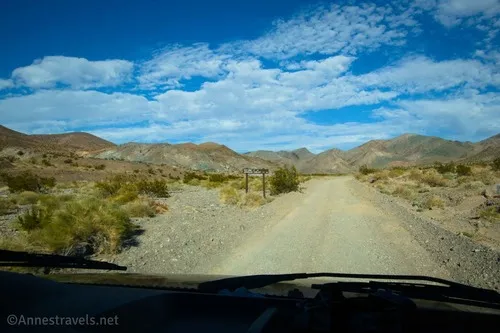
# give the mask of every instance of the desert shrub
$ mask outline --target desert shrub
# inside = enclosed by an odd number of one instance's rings
[[[38,200],[40,196],[40,194],[35,192],[29,191],[23,191],[17,195],[17,202],[22,205],[33,204],[35,204]]]
[[[439,197],[435,195],[434,195],[425,200],[422,205],[422,208],[427,209],[440,208],[444,208],[444,201]]]
[[[257,207],[262,205],[266,203],[266,201],[263,197],[262,195],[255,193],[248,193],[243,196],[242,203],[243,206],[252,207]]]
[[[133,172],[137,174],[141,171],[138,169],[134,169]]]
[[[53,165],[50,161],[46,159],[42,159],[42,164],[46,166],[53,166]]]
[[[16,207],[16,204],[11,200],[10,200],[7,198],[0,197],[0,215],[4,215],[9,213],[13,211]]]
[[[495,159],[494,159],[491,165],[492,169],[492,170],[496,171],[500,171],[500,157],[499,157]]]
[[[367,175],[373,173],[377,171],[376,169],[370,168],[366,165],[363,165],[359,167],[359,172],[364,175]]]
[[[155,170],[152,168],[148,168],[148,170],[147,170],[149,174],[154,175],[156,174]]]
[[[389,171],[387,170],[381,170],[377,171],[372,174],[374,180],[375,179],[377,181],[384,181],[389,179]]]
[[[442,174],[443,178],[447,180],[454,180],[455,178],[455,174],[453,173],[446,173]]]
[[[245,180],[234,180],[228,185],[230,186],[236,189],[242,190],[240,189],[245,189]]]
[[[159,197],[166,198],[170,197],[166,180],[160,179],[153,180],[139,180],[136,185],[140,193],[142,194]]]
[[[452,162],[445,164],[438,163],[435,165],[435,169],[440,173],[442,174],[449,173],[455,173],[456,171],[456,167],[454,163]]]
[[[480,181],[486,185],[490,185],[494,184],[495,180],[495,176],[493,172],[491,170],[485,169],[481,169],[477,171],[474,171],[472,176],[473,180]]]
[[[500,222],[500,206],[492,206],[484,209],[480,212],[480,217],[487,220],[491,222]]]
[[[219,198],[222,203],[229,204],[238,204],[241,200],[239,192],[234,188],[229,186],[222,187],[219,193]]]
[[[405,169],[399,168],[394,168],[390,170],[388,175],[390,179],[391,178],[396,178],[401,176],[405,174]]]
[[[423,176],[423,172],[421,170],[417,169],[414,169],[410,170],[409,176],[408,176],[410,180],[416,181],[419,182],[421,181]]]
[[[211,174],[208,176],[208,180],[211,182],[221,183],[227,180],[227,178],[222,174]]]
[[[470,166],[462,165],[457,165],[456,168],[456,172],[458,176],[468,176],[472,174],[472,170]]]
[[[22,151],[18,151],[17,154],[19,156],[23,156],[24,154],[24,152]]]
[[[432,187],[440,187],[445,186],[449,183],[448,182],[443,176],[437,173],[435,169],[430,169],[425,172],[422,176],[421,181],[422,182]]]
[[[193,172],[186,172],[185,176],[184,174],[183,182],[187,184],[191,182],[191,180],[195,180],[193,179],[200,180],[206,180],[207,178],[207,177],[197,174]]]
[[[274,195],[282,193],[286,193],[299,190],[299,185],[298,174],[296,169],[293,165],[291,168],[285,166],[276,170],[273,176],[269,177],[269,179],[271,194]]]
[[[98,189],[105,195],[107,196],[111,196],[116,195],[118,191],[119,191],[123,184],[127,183],[130,180],[124,175],[116,175],[114,176],[109,178],[103,181],[95,183],[95,187]]]
[[[48,219],[42,216],[41,223],[41,227],[33,229],[29,236],[30,242],[35,245],[45,248],[51,252],[67,254],[73,254],[83,247],[92,253],[115,253],[120,249],[124,240],[129,237],[135,228],[129,219],[125,211],[118,206],[107,201],[96,198],[89,197],[78,200],[73,200],[66,203],[59,209],[52,213]]]
[[[463,189],[470,190],[476,190],[484,187],[485,185],[480,181],[470,181],[472,182],[468,182],[464,183],[461,185]]]
[[[73,160],[71,159],[65,159],[63,162],[66,164],[72,164],[73,162]]]
[[[120,188],[115,195],[110,198],[113,201],[122,204],[133,201],[137,199],[139,195],[139,192],[138,187],[132,184],[123,184]]]
[[[20,229],[26,231],[31,231],[42,227],[50,222],[50,215],[47,215],[46,211],[36,206],[34,206],[17,218],[17,222]]]
[[[13,163],[14,162],[18,160],[18,158],[14,156],[10,155],[8,156],[2,157],[9,162]]]
[[[29,172],[26,172],[13,176],[5,174],[1,176],[3,180],[7,185],[11,192],[20,192],[25,191],[40,192],[44,190],[55,186],[55,178],[46,178],[40,177]]]
[[[415,198],[415,193],[412,189],[407,186],[404,186],[400,185],[396,187],[392,193],[392,195],[400,197],[405,199],[410,200]]]
[[[153,217],[156,215],[156,211],[154,206],[152,205],[150,201],[146,200],[135,200],[126,204],[122,207],[125,212],[126,212],[128,216],[133,217]]]
[[[94,168],[96,170],[103,170],[107,167],[106,166],[105,164],[98,164],[100,165],[95,165]]]
[[[37,159],[34,157],[30,157],[28,161],[30,162],[28,163],[34,164],[34,165],[38,163]]]

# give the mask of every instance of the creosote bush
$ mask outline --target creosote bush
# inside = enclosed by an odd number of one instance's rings
[[[4,174],[0,176],[7,185],[9,187],[9,191],[14,192],[30,191],[35,192],[41,192],[47,189],[54,187],[56,183],[55,178],[52,177],[48,178],[40,177],[30,172],[24,172],[24,173],[13,175]]]
[[[293,165],[291,168],[287,167],[281,168],[275,171],[274,175],[269,178],[271,194],[274,195],[282,193],[286,193],[299,190],[299,181],[298,174],[296,169]]]

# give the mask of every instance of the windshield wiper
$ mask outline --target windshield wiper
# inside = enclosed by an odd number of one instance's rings
[[[500,294],[493,290],[483,289],[439,278],[425,276],[405,275],[352,274],[346,273],[294,273],[296,274],[256,275],[233,277],[210,281],[199,284],[198,289],[203,292],[215,293],[226,289],[231,291],[239,288],[252,289],[256,289],[283,282],[304,279],[323,277],[368,280],[368,282],[336,282],[321,284],[313,284],[312,287],[316,289],[328,288],[334,287],[342,291],[361,291],[368,292],[375,291],[379,288],[388,289],[415,296],[424,296],[425,299],[448,300],[462,299],[496,303],[500,307]],[[425,284],[421,282],[429,282],[442,284],[441,286]],[[384,280],[382,281],[371,281],[373,280]]]
[[[472,287],[443,279],[424,276],[402,275],[389,275],[367,274],[333,273],[294,273],[290,274],[273,274],[255,275],[232,277],[201,283],[198,289],[208,292],[216,292],[223,289],[234,290],[240,288],[255,289],[282,282],[304,279],[323,277],[340,278],[361,279],[394,280],[417,281],[424,281],[438,283],[450,286],[456,286],[462,288],[472,288]]]
[[[120,270],[125,271],[128,267],[116,265],[112,263],[90,260],[84,258],[78,257],[58,255],[23,252],[4,250],[0,250],[0,266],[5,267],[20,267],[69,268],[87,269],[106,270]]]

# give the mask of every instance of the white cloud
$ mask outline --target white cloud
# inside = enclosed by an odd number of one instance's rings
[[[462,23],[463,19],[473,16],[478,16],[479,19],[486,19],[491,18],[500,13],[500,2],[497,0],[441,0],[438,5],[437,9],[436,18],[444,25],[450,27]]]
[[[405,42],[406,29],[397,29],[401,26],[417,24],[412,20],[411,15],[399,17],[391,14],[390,6],[383,7],[370,4],[365,4],[358,6],[347,6],[333,5],[329,7],[318,7],[287,20],[279,20],[275,22],[273,29],[259,39],[224,45],[223,50],[238,50],[244,53],[250,52],[255,55],[275,59],[286,59],[300,54],[305,55],[317,53],[325,55],[331,55],[339,52],[351,54],[355,54],[359,51],[374,49],[382,45],[394,44],[398,45]],[[394,28],[389,28],[389,24]]]
[[[200,76],[206,78],[214,78],[222,74],[224,61],[230,57],[222,54],[217,54],[209,48],[208,44],[201,43],[186,47],[176,46],[164,48],[158,52],[152,59],[145,62],[141,65],[140,74],[138,79],[142,89],[173,88],[182,86],[179,81],[183,79],[189,79],[194,76]]]
[[[42,90],[30,95],[13,97],[0,100],[0,122],[7,126],[11,125],[17,128],[31,132],[38,128],[44,128],[52,132],[56,132],[62,129],[69,130],[80,127],[89,127],[131,123],[148,119],[157,111],[157,103],[149,101],[142,96],[120,93],[107,94],[95,91],[76,91],[68,90],[64,91],[48,90]]]
[[[12,80],[8,79],[0,79],[0,90],[11,88],[14,86]]]
[[[130,61],[118,60],[90,61],[86,59],[82,58],[59,56],[48,56],[41,59],[35,60],[33,64],[28,66],[15,69],[12,74],[12,78],[16,85],[25,86],[36,89],[43,88],[52,88],[58,85],[68,86],[75,89],[85,89],[98,87],[115,86],[119,85],[130,78],[133,70],[133,65]]]
[[[500,76],[493,68],[475,60],[461,60],[461,59],[436,62],[425,57],[417,57],[413,58],[405,59],[397,65],[390,66],[367,74],[356,77],[351,77],[353,81],[368,87],[390,88],[394,91],[409,93],[420,93],[432,91],[442,91],[465,84],[472,88],[483,88],[488,85],[500,85]]]

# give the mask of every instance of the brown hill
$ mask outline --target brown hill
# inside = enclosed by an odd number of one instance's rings
[[[240,172],[243,168],[250,167],[276,169],[276,164],[259,158],[239,154],[225,146],[213,143],[207,143],[198,145],[190,143],[184,144],[150,144],[128,143],[107,150],[93,156],[97,158],[122,160],[131,161],[139,161],[156,164],[164,164],[196,170],[205,171],[230,172]]]
[[[29,135],[15,131],[1,125],[0,126],[0,150],[7,148],[21,148],[38,150],[63,151],[86,152],[95,151],[113,147],[115,146],[114,144],[91,134],[80,132],[76,132],[60,134],[36,135]]]
[[[82,132],[72,132],[70,133],[58,134],[36,135],[30,135],[30,137],[40,142],[51,145],[60,146],[69,149],[81,151],[96,151],[108,148],[111,148],[115,146],[113,143],[88,133]]]
[[[348,173],[354,170],[352,168],[343,158],[344,152],[338,149],[331,149],[317,155],[303,163],[300,167],[300,172],[308,174],[337,174]]]
[[[8,147],[23,148],[33,148],[39,144],[36,140],[32,138],[28,135],[15,131],[1,125],[0,126],[0,150]]]

